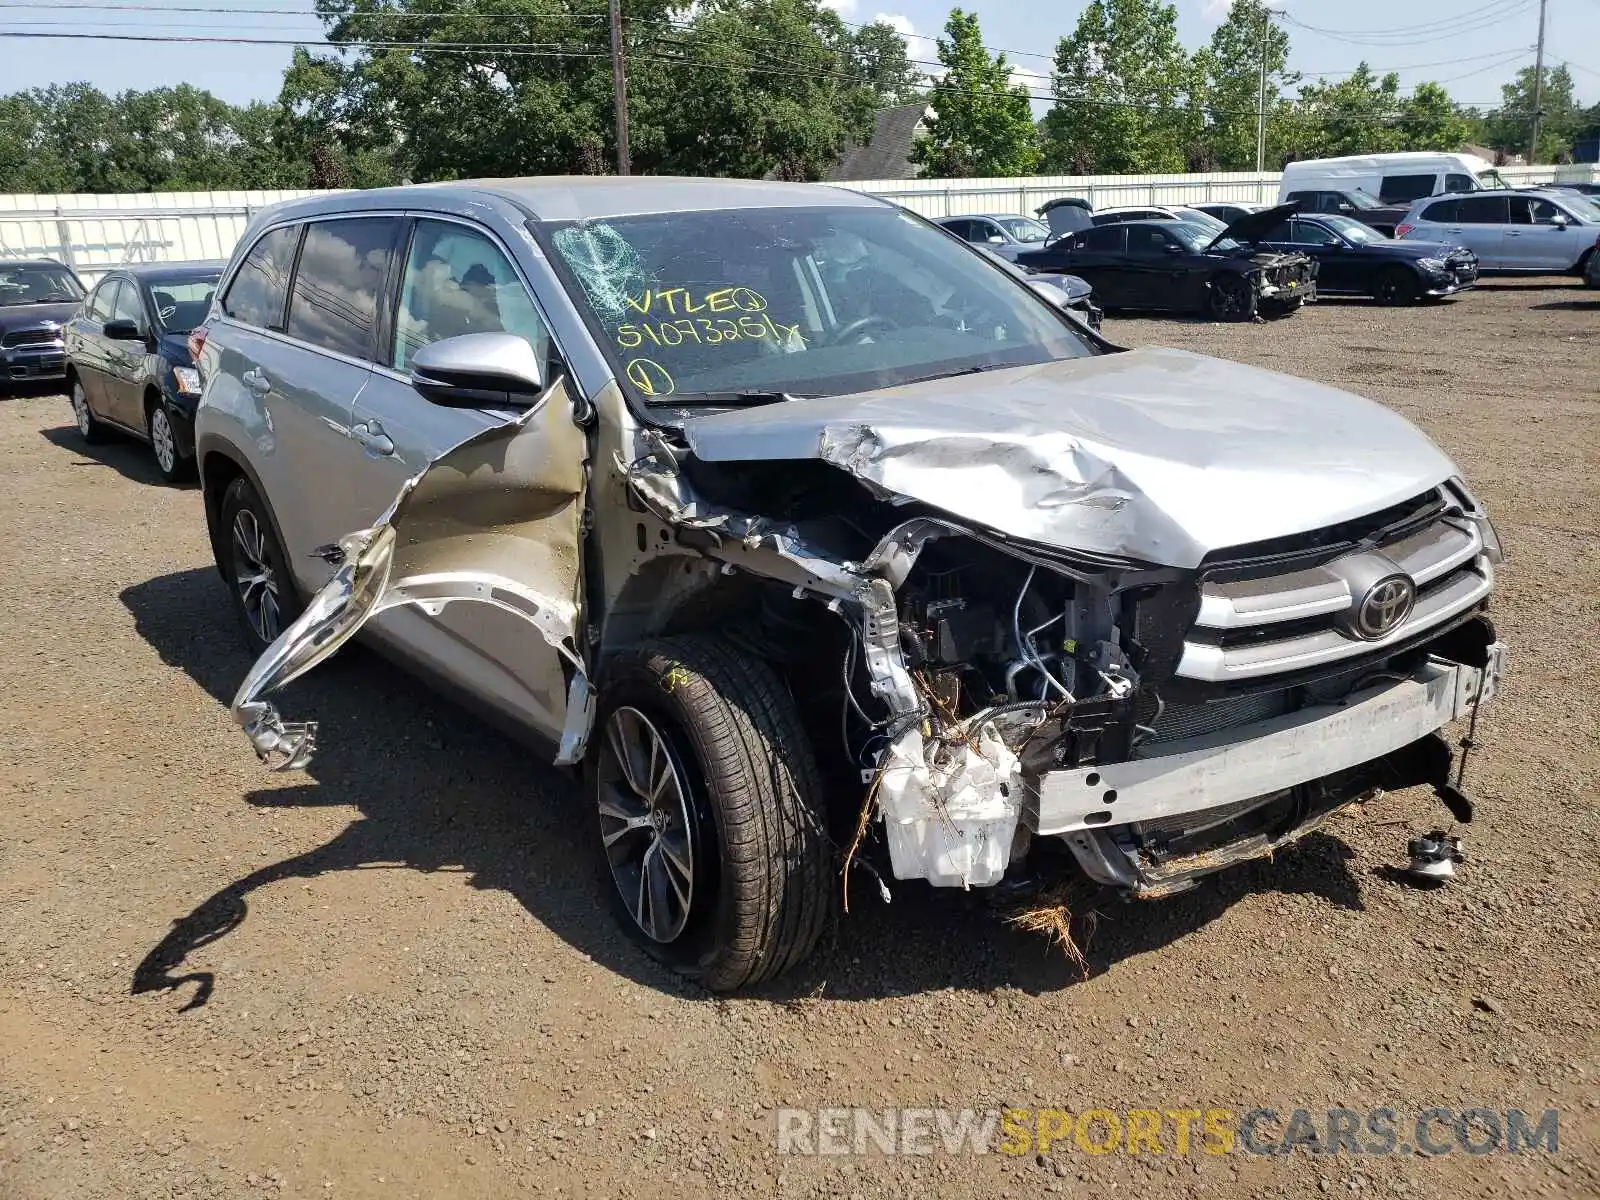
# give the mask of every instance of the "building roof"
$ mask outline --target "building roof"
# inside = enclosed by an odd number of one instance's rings
[[[878,110],[875,116],[874,130],[867,144],[848,148],[834,166],[824,174],[824,180],[832,182],[887,179],[909,179],[917,176],[917,166],[910,161],[909,155],[926,110],[925,102]]]

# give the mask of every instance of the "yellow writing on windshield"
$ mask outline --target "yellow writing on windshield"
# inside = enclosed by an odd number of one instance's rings
[[[629,380],[640,393],[647,397],[673,394],[676,390],[675,382],[669,372],[659,364],[649,359],[637,358],[630,361],[624,370]]]
[[[724,287],[697,294],[681,287],[662,289],[648,289],[639,296],[629,296],[625,298],[628,307],[641,315],[668,315],[736,312],[757,313],[766,311],[767,301],[762,295],[747,287]]]
[[[647,343],[653,346],[675,347],[688,342],[705,345],[716,345],[744,340],[769,338],[778,342],[797,341],[802,344],[807,340],[801,333],[799,324],[787,325],[774,322],[768,313],[762,312],[758,315],[742,315],[736,318],[687,318],[623,323],[616,328],[615,339],[622,349],[635,349]]]

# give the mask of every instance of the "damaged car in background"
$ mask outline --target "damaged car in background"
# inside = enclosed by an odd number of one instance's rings
[[[1093,288],[1100,304],[1107,310],[1119,309],[1203,314],[1222,322],[1289,315],[1316,296],[1318,264],[1305,253],[1257,246],[1264,233],[1286,221],[1296,208],[1291,204],[1242,215],[1225,227],[1168,219],[1117,220],[1064,236],[1041,249],[1019,253],[1015,262],[1026,270],[1063,272],[1080,277]]]
[[[214,552],[258,657],[233,705],[256,753],[278,769],[306,765],[318,730],[281,716],[270,697],[356,633],[532,736],[556,763],[578,765],[622,921],[656,955],[719,991],[766,981],[801,962],[850,896],[913,894],[901,880],[970,889],[1054,876],[1143,900],[1187,890],[1206,874],[1289,844],[1342,808],[1388,789],[1431,785],[1461,821],[1471,815],[1445,729],[1493,696],[1504,653],[1486,613],[1501,548],[1488,518],[1446,456],[1398,414],[1334,388],[1176,350],[1121,350],[923,220],[869,196],[809,185],[711,180],[585,178],[465,183],[298,199],[262,213],[242,242],[202,337],[201,471]]]

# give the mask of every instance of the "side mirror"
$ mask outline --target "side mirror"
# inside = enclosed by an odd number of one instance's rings
[[[104,336],[111,340],[126,341],[138,341],[144,338],[135,321],[123,319],[110,321],[104,327]]]
[[[1171,242],[1168,242],[1164,244],[1164,253],[1171,255],[1175,255],[1184,253],[1184,248]]]
[[[446,407],[530,407],[545,389],[545,372],[536,352],[525,338],[501,331],[459,335],[430,344],[418,350],[412,359],[410,381],[413,388],[429,402]]]
[[[986,240],[988,244],[995,245],[1004,245],[1005,241],[1004,237],[998,234],[991,234]]]
[[[1050,283],[1042,281],[1031,281],[1028,286],[1046,301],[1057,307],[1064,307],[1068,298],[1065,292],[1060,288]]]
[[[1342,213],[1352,213],[1356,210],[1352,204],[1341,202],[1337,207],[1338,211]]]
[[[1565,214],[1559,213],[1548,219],[1548,223],[1553,226],[1559,228],[1564,228],[1568,226],[1569,221]]]

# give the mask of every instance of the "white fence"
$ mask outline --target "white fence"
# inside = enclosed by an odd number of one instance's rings
[[[0,257],[45,256],[65,261],[90,283],[106,270],[130,262],[226,259],[254,212],[276,201],[319,193],[304,191],[250,191],[103,195],[0,195]],[[1233,172],[1229,173],[1141,176],[1065,176],[995,179],[858,181],[840,185],[887,198],[928,217],[987,212],[1033,212],[1048,199],[1065,195],[1082,196],[1096,207],[1137,204],[1190,204],[1217,201],[1269,202],[1277,197],[1279,173]],[[1600,181],[1600,167],[1584,165],[1572,167],[1500,167],[1501,176],[1514,185],[1566,180]]]

